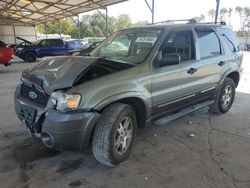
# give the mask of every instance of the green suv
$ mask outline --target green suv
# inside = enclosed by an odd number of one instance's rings
[[[169,121],[180,117],[206,106],[210,106],[210,112],[219,114],[227,112],[233,104],[236,88],[239,82],[241,69],[242,56],[236,36],[230,28],[223,24],[200,24],[196,23],[178,24],[158,24],[126,29],[114,33],[103,42],[87,57],[61,57],[46,59],[32,69],[24,71],[21,78],[21,82],[17,87],[15,94],[15,110],[18,117],[26,126],[34,139],[43,143],[46,147],[61,150],[82,150],[90,144],[95,157],[99,162],[111,166],[117,165],[128,157],[132,148],[137,129],[151,123],[156,124],[165,124]]]

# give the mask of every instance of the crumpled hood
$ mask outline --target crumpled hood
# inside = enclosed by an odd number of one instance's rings
[[[48,58],[44,60],[38,65],[34,67],[30,70],[25,70],[22,75],[22,80],[36,86],[36,87],[45,90],[46,94],[50,94],[54,91],[60,89],[66,89],[71,87],[80,81],[82,83],[110,74],[135,66],[130,64],[120,62],[108,59],[95,57],[70,56],[64,56],[62,57],[52,58]]]
[[[51,93],[53,91],[57,89],[67,88],[72,86],[79,75],[87,69],[91,64],[95,62],[98,58],[86,57],[58,57],[56,58],[48,58],[44,60],[38,65],[34,67],[30,70],[25,70],[22,75],[22,79],[32,83],[43,88],[47,93]]]

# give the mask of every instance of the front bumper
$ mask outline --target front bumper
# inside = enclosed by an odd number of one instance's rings
[[[68,113],[59,112],[53,109],[46,110],[39,107],[33,104],[29,100],[22,98],[19,94],[19,87],[18,87],[15,94],[14,105],[15,103],[15,111],[20,120],[25,123],[32,137],[42,142],[46,147],[53,148],[59,150],[83,150],[89,144],[94,126],[99,118],[99,113],[93,111],[89,112],[85,111],[77,112],[66,112]],[[29,117],[29,115],[33,116],[35,117]]]

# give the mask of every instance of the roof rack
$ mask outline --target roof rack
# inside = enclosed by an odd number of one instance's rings
[[[172,20],[168,20],[152,23],[147,24],[150,25],[162,24],[166,23],[179,22],[187,22],[187,24],[215,24],[226,25],[226,22],[223,21],[219,22],[206,22],[200,23],[198,19],[194,18],[190,19],[182,19]]]
[[[182,22],[193,23],[197,23],[197,20],[195,19],[177,19],[175,20],[168,20],[152,23],[147,24],[149,25],[162,24],[166,23],[177,22]]]
[[[218,22],[204,22],[200,24],[213,24],[226,25],[226,22],[225,21],[222,21]]]

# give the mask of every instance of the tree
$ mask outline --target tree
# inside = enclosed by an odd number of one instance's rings
[[[243,8],[239,6],[238,5],[235,9],[235,12],[238,13],[240,19],[240,23],[241,29],[239,30],[243,30],[242,16],[243,14]]]
[[[68,35],[72,35],[70,36],[75,37],[77,36],[77,29],[76,25],[73,20],[69,18],[64,18],[66,19],[62,19],[55,21],[47,22],[45,27],[45,24],[40,25],[37,27],[37,31],[40,33],[46,33],[45,29],[46,27],[47,25],[47,34],[52,34],[56,33],[60,34],[60,33]]]
[[[228,11],[228,20],[230,26],[231,24],[231,17],[233,9],[231,8],[229,8]]]
[[[139,21],[135,23],[134,23],[131,25],[135,27],[139,26],[143,26],[149,24],[149,22],[145,20],[146,21]]]
[[[216,11],[214,9],[210,9],[212,10],[209,10],[208,15],[209,16],[211,17],[213,23],[214,20]]]
[[[131,20],[128,14],[121,14],[123,15],[119,15],[116,22],[115,26],[117,30],[118,30],[129,27],[132,25]]]
[[[200,18],[200,22],[204,22],[205,20],[205,15],[203,14],[201,14],[199,20]]]
[[[250,22],[250,7],[244,7],[243,10],[244,18],[243,23],[244,21],[243,26],[244,29],[246,25],[247,27],[249,20]]]
[[[106,24],[105,15],[102,15],[98,13],[94,13],[96,14],[88,15],[83,15],[80,19],[80,32],[81,38],[90,37],[104,37],[106,33]],[[47,32],[48,34],[59,33],[67,34],[72,36],[72,38],[78,38],[78,29],[77,20],[73,20],[72,18],[64,18],[66,19],[62,19],[59,21],[52,21],[46,24],[47,26]],[[128,14],[123,14],[119,16],[117,17],[119,18],[112,17],[108,17],[108,33],[110,34],[118,30],[132,26],[132,23],[130,18]],[[45,33],[45,26],[44,24],[37,27],[37,31],[40,33]],[[139,22],[135,24],[138,24],[144,25],[148,22],[142,21],[144,22]]]
[[[225,8],[222,8],[220,11],[220,21],[226,21],[226,16],[228,12],[229,11]]]

